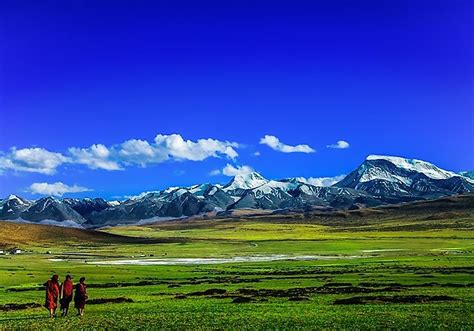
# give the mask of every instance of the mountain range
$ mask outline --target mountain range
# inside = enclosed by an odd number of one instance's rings
[[[112,226],[122,224],[141,224],[202,214],[217,214],[239,209],[294,210],[306,210],[319,209],[323,210],[352,209],[419,200],[427,200],[452,195],[474,192],[474,180],[471,172],[457,173],[445,170],[425,161],[389,156],[370,155],[359,167],[350,173],[342,180],[330,187],[314,186],[299,178],[290,178],[278,180],[270,180],[255,172],[237,175],[226,185],[204,183],[187,187],[171,187],[161,191],[146,192],[124,201],[107,201],[101,198],[89,198],[81,199],[45,197],[37,200],[29,200],[13,195],[0,201],[0,219],[42,223],[65,226],[94,227]]]

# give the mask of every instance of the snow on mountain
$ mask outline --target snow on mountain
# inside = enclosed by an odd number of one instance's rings
[[[106,209],[112,207],[117,204],[114,204],[101,198],[96,198],[90,199],[92,198],[77,199],[64,198],[62,201],[85,218],[88,218],[92,213],[96,213]]]
[[[384,169],[377,167],[368,167],[363,173],[359,180],[360,183],[369,182],[373,180],[382,180],[390,182],[401,183],[408,186],[412,184],[412,180],[408,177],[401,176],[394,173],[389,170]]]
[[[28,201],[13,194],[10,194],[6,200],[7,201],[9,201],[17,205],[24,205],[28,204]]]
[[[274,190],[275,189],[279,189],[286,192],[299,186],[299,184],[297,183],[285,182],[273,180],[269,180],[269,181],[263,184],[252,189],[252,191],[261,194],[271,194]]]
[[[281,198],[284,196],[291,196],[287,192],[292,189],[298,188],[298,184],[287,182],[283,182],[271,180],[263,184],[252,189],[251,190],[256,198],[259,198],[270,195],[275,195]]]
[[[361,165],[342,180],[334,185],[338,187],[346,187],[365,191],[378,197],[398,197],[401,199],[414,199],[438,197],[444,195],[456,194],[470,192],[474,191],[474,181],[453,172],[442,169],[430,163],[420,160],[389,156],[370,155]]]
[[[204,184],[199,184],[188,187],[187,190],[192,194],[200,198],[204,198],[204,194],[210,187],[212,191],[213,190],[214,193],[210,194],[210,195],[214,194],[217,189],[213,185],[206,183]]]
[[[21,212],[25,210],[30,206],[32,202],[22,198],[15,195],[10,195],[5,199],[0,201],[0,217],[7,218],[13,218],[18,216]]]
[[[470,171],[463,171],[459,173],[461,176],[474,180],[474,171],[472,170]]]
[[[397,167],[410,171],[422,173],[428,177],[434,179],[447,179],[452,177],[459,176],[459,175],[453,172],[441,169],[434,165],[425,161],[414,159],[410,159],[399,157],[389,156],[373,155],[369,155],[366,159],[367,161],[374,160],[385,160],[393,164]],[[376,179],[368,177],[366,181]],[[377,178],[378,179],[386,179],[384,178]]]
[[[292,177],[280,180],[283,181],[292,182],[296,182],[308,184],[315,186],[327,187],[331,186],[345,178],[345,175],[337,175],[339,176],[329,177],[311,177],[307,178],[301,177]]]
[[[262,185],[269,181],[257,172],[253,172],[248,174],[241,174],[237,175],[226,185],[223,188],[224,191],[243,190],[252,189]]]

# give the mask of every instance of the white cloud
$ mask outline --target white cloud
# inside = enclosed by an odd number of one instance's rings
[[[159,134],[155,138],[156,147],[163,150],[165,152],[171,157],[178,159],[185,160],[200,161],[210,157],[219,157],[220,155],[224,155],[234,160],[238,155],[234,148],[240,147],[237,143],[233,142],[215,140],[210,138],[206,139],[200,139],[195,142],[188,140],[184,140],[179,134],[163,135]]]
[[[328,148],[341,149],[346,149],[350,147],[350,144],[346,141],[342,140],[338,140],[336,144],[327,145],[326,147]]]
[[[73,157],[74,163],[83,164],[87,166],[92,169],[102,169],[111,171],[114,170],[122,170],[121,166],[116,162],[112,158],[112,152],[105,146],[101,144],[95,144],[87,148],[69,148],[69,151]]]
[[[71,186],[65,184],[61,182],[52,183],[48,183],[42,182],[44,183],[33,183],[29,188],[30,193],[45,195],[61,196],[67,193],[76,193],[92,191],[92,190],[87,188],[75,185]]]
[[[144,167],[147,163],[159,163],[165,161],[169,158],[167,154],[163,150],[151,145],[146,141],[142,140],[132,139],[125,142],[121,144],[118,152],[118,156],[121,161],[125,163],[134,164],[139,164]]]
[[[258,151],[257,151],[252,155],[256,156],[260,156],[262,154]]]
[[[243,165],[245,166],[239,166],[235,167],[230,164],[228,164],[222,169],[222,173],[223,175],[231,177],[239,175],[248,174],[254,172],[254,169],[249,166]]]
[[[216,170],[212,170],[209,174],[209,176],[217,176],[223,173],[222,172],[222,171],[218,169],[214,169]]]
[[[246,174],[248,174],[254,172],[254,170],[252,167],[244,165],[245,166],[234,166],[230,164],[227,164],[222,170],[218,169],[213,170],[208,174],[211,176],[225,175],[226,176],[233,177],[237,175]]]
[[[89,148],[84,149],[70,148],[69,151],[73,156],[75,162],[88,165],[91,169],[118,170],[122,170],[125,165],[138,164],[144,167],[148,164],[164,162],[168,160],[181,160],[201,161],[210,157],[219,157],[223,155],[233,159],[239,155],[234,148],[238,147],[237,143],[216,140],[214,139],[200,139],[195,142],[190,140],[184,140],[179,134],[163,135],[159,134],[155,138],[154,144],[144,140],[134,139],[128,140],[121,144],[113,146],[109,148],[101,144],[93,145]]]
[[[183,139],[179,134],[164,135],[158,134],[152,143],[145,140],[131,139],[120,144],[108,146],[101,144],[94,144],[87,148],[69,147],[67,155],[51,152],[41,148],[27,148],[19,150],[13,149],[7,154],[0,153],[0,175],[7,169],[18,171],[36,172],[50,175],[55,173],[56,169],[63,163],[82,164],[92,169],[101,169],[110,171],[123,170],[126,166],[137,165],[144,167],[149,164],[160,163],[167,161],[182,161],[186,160],[195,161],[201,161],[211,157],[219,158],[224,157],[235,159],[238,155],[236,149],[240,147],[237,142],[222,141],[210,138],[195,141]]]
[[[263,144],[268,146],[274,150],[279,151],[285,153],[294,153],[298,152],[303,153],[312,153],[316,151],[308,145],[304,144],[293,146],[282,143],[277,137],[270,135],[266,135],[260,140],[260,144]]]
[[[59,153],[51,152],[43,148],[39,148],[27,148],[21,149],[11,148],[10,153],[0,156],[0,170],[10,169],[16,171],[35,172],[50,175],[55,173],[57,168],[63,163],[70,162],[69,158]]]
[[[48,151],[42,148],[27,148],[19,150],[13,148],[9,154],[0,154],[0,173],[7,169],[18,171],[36,172],[50,175],[55,173],[57,167],[66,162],[85,165],[92,169],[101,169],[110,171],[117,170],[123,170],[126,165],[140,165],[144,167],[148,164],[164,162],[168,160],[184,160],[201,161],[210,157],[218,157],[225,156],[234,160],[238,155],[236,149],[240,147],[238,143],[213,139],[200,139],[196,141],[185,140],[178,134],[170,135],[157,135],[154,142],[136,139],[130,139],[120,144],[107,147],[102,144],[95,144],[87,148],[72,147],[68,149],[68,156]]]
[[[305,183],[316,186],[322,186],[324,187],[331,186],[346,177],[346,175],[337,175],[339,176],[329,177],[313,177],[307,178],[299,177],[298,180]]]

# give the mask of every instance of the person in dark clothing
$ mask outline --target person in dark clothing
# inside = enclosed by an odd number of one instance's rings
[[[81,277],[79,283],[76,285],[75,290],[75,294],[74,298],[75,304],[75,308],[77,309],[78,313],[77,315],[83,316],[84,312],[85,304],[88,298],[85,282],[85,277]]]
[[[61,315],[63,316],[67,316],[70,302],[72,301],[73,295],[73,286],[72,277],[69,275],[67,275],[64,282],[61,284],[60,289],[60,300]]]
[[[44,285],[46,290],[45,307],[49,310],[50,314],[50,318],[54,318],[55,317],[55,313],[57,306],[57,302],[59,295],[59,277],[56,273],[53,277],[42,285]]]

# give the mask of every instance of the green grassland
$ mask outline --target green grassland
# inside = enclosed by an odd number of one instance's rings
[[[11,224],[0,222],[0,240],[10,247],[17,241],[26,254],[0,256],[0,329],[105,329],[109,328],[132,329],[322,329],[429,329],[474,330],[474,221],[472,215],[463,213],[443,217],[346,218],[345,222],[310,219],[288,222],[278,218],[221,219],[163,223],[159,225],[119,227],[102,230],[108,233],[78,232],[68,240],[65,232],[55,241],[54,228],[49,236],[21,238],[14,238],[13,232],[44,233],[41,229],[29,224],[29,229],[13,229]],[[91,302],[86,306],[86,316],[49,319],[43,307],[6,310],[8,304],[42,304],[44,295],[40,285],[54,273],[58,273],[62,279],[67,272],[75,277],[86,276]],[[332,258],[319,260],[256,262],[197,265],[94,265],[93,261],[102,260],[232,257],[239,256],[263,256],[281,254],[291,256],[314,255]]]

